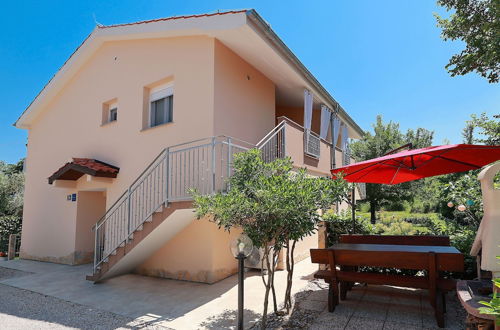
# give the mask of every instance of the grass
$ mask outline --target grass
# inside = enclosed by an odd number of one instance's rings
[[[381,211],[377,213],[377,221],[374,227],[374,232],[378,234],[393,235],[411,235],[434,234],[441,234],[447,230],[445,221],[440,218],[439,214],[435,213],[414,213],[407,211]],[[370,214],[366,212],[358,212],[358,215],[366,219],[370,219]]]
[[[439,213],[415,213],[408,211],[378,211],[376,214],[378,220],[384,220],[388,219],[395,220],[404,220],[419,219],[430,218],[435,219],[439,219]],[[355,213],[362,217],[370,219],[370,212],[359,212],[359,211]]]

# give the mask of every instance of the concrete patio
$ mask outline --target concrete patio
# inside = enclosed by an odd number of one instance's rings
[[[434,312],[428,301],[427,291],[421,290],[372,285],[368,286],[357,285],[349,292],[345,301],[341,301],[333,313],[327,311],[327,286],[323,283],[318,283],[319,289],[311,292],[298,304],[297,308],[315,311],[315,316],[310,326],[311,330],[342,329],[367,329],[371,330],[384,329],[403,329],[407,330],[426,329],[438,329],[434,316]],[[445,329],[465,329],[465,313],[453,292],[447,296],[447,312],[445,316]]]
[[[9,268],[32,273],[1,280],[0,284],[28,290],[90,307],[94,310],[104,310],[135,320],[122,326],[126,328],[225,329],[234,329],[236,316],[237,286],[237,278],[233,276],[212,285],[147,277],[131,274],[118,277],[95,285],[85,280],[84,275],[90,272],[90,265],[70,266],[24,260],[0,261],[0,267]],[[294,292],[302,291],[294,307],[292,318],[301,319],[301,325],[297,327],[292,326],[288,328],[304,328],[304,319],[308,319],[305,327],[311,329],[406,329],[437,329],[433,311],[428,302],[426,291],[382,286],[367,286],[357,285],[348,294],[348,300],[340,302],[334,313],[327,312],[327,287],[324,282],[311,279],[316,267],[307,259],[297,264],[294,282]],[[263,285],[258,271],[247,272],[245,283],[245,327],[251,327],[260,316],[262,309]],[[465,329],[464,325],[465,313],[455,296],[451,292],[447,297],[446,329]],[[280,301],[282,301],[285,283],[285,272],[277,272],[276,289]]]
[[[99,284],[93,284],[85,279],[85,275],[91,272],[91,265],[72,266],[24,260],[0,261],[0,267],[9,268],[31,273],[23,276],[0,280],[0,284],[3,284],[35,292],[135,319],[135,323],[128,325],[133,327],[156,326],[178,329],[190,329],[207,328],[217,329],[234,327],[236,318],[237,298],[237,277],[233,276],[212,285],[182,281],[162,279],[131,274],[116,277]],[[252,325],[260,316],[262,309],[263,286],[259,271],[246,272],[245,289],[245,322],[247,327]],[[294,292],[302,290],[307,286],[316,267],[307,259],[295,265]],[[286,272],[280,271],[276,277],[276,290],[279,301],[282,301],[286,283]]]

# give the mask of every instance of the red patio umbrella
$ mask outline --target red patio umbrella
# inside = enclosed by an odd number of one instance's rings
[[[407,150],[382,156],[377,158],[330,170],[332,174],[343,172],[345,181],[353,182],[373,183],[386,184],[396,184],[432,176],[478,169],[486,165],[494,162],[500,159],[500,146],[471,145],[463,144],[452,145],[434,146],[419,149]]]

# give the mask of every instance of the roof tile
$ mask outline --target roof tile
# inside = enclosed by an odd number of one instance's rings
[[[102,29],[115,27],[124,26],[143,24],[155,22],[174,20],[194,18],[206,17],[226,15],[229,14],[235,14],[245,12],[248,10],[246,9],[242,9],[244,10],[237,10],[221,12],[201,14],[191,15],[179,16],[175,16],[163,18],[149,20],[127,23],[119,24],[103,26],[99,26],[98,28]]]

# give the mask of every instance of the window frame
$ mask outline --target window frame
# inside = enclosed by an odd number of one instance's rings
[[[148,127],[151,128],[163,125],[169,123],[173,123],[173,108],[174,92],[173,85],[168,85],[166,86],[162,86],[156,90],[152,90],[149,95],[148,114]],[[152,103],[160,100],[165,99],[165,103],[168,97],[171,97],[171,106],[172,110],[168,117],[169,117],[169,121],[165,121],[165,122],[153,125],[153,116],[152,107]],[[165,118],[167,117],[167,113],[165,113]],[[168,108],[165,110],[168,112]]]

